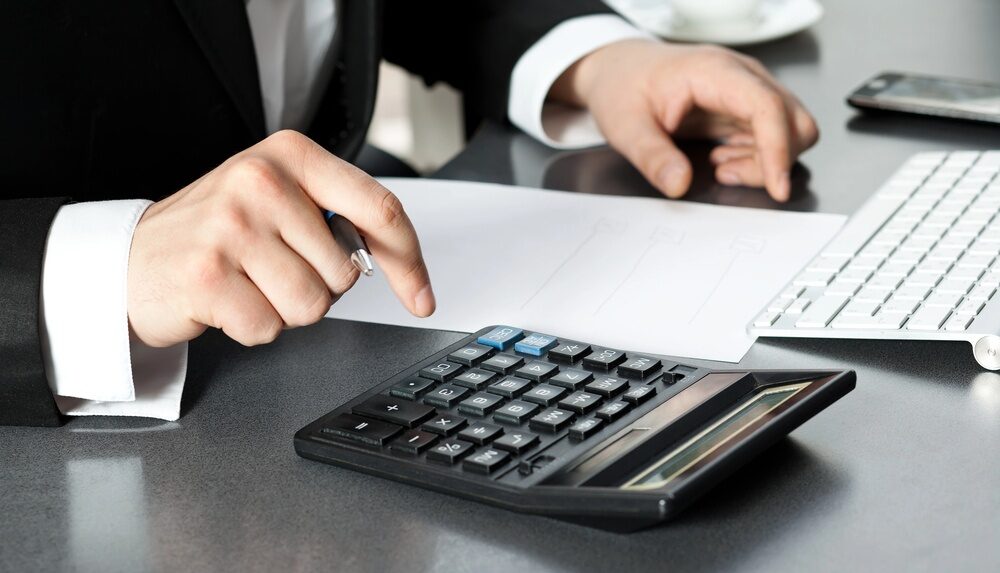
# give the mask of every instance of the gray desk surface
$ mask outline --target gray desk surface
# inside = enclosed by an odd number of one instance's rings
[[[58,429],[0,428],[0,570],[367,570],[714,570],[999,570],[1000,554],[1000,375],[978,370],[967,345],[893,342],[760,341],[742,363],[770,367],[852,367],[858,371],[859,388],[695,505],[673,524],[631,535],[615,535],[550,520],[511,513],[300,459],[293,453],[292,435],[299,427],[403,367],[459,338],[459,334],[329,321],[289,334],[270,347],[245,349],[211,333],[193,344],[183,416],[176,424],[127,419],[77,419]],[[847,92],[874,71],[900,69],[998,80],[1000,4],[989,0],[956,0],[932,2],[843,0],[826,3],[827,15],[813,31],[752,50],[815,111],[823,131],[822,144],[804,157],[796,199],[785,208],[849,213],[910,153],[933,148],[1000,148],[1000,129],[910,118],[859,117],[842,103]],[[521,136],[496,128],[484,130],[440,175],[594,192],[650,193],[637,174],[612,152],[554,153]],[[701,178],[691,200],[773,207],[760,191],[722,189]]]

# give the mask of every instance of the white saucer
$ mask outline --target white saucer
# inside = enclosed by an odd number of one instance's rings
[[[705,26],[696,27],[689,25],[672,11],[670,0],[606,0],[607,4],[638,26],[665,39],[686,42],[701,42],[733,46],[761,43],[790,35],[808,28],[817,22],[823,16],[823,7],[815,0],[762,0],[758,20],[741,25],[712,28]]]

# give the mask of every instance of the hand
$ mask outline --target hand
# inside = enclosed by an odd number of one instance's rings
[[[673,137],[696,137],[716,139],[722,142],[711,154],[717,181],[727,185],[765,186],[774,199],[787,202],[790,192],[789,170],[797,156],[818,141],[818,129],[812,117],[792,94],[782,87],[758,61],[727,49],[710,46],[674,45],[646,40],[626,40],[603,47],[578,61],[557,80],[549,94],[553,99],[589,109],[610,144],[639,169],[647,180],[670,198],[681,197],[689,188],[692,176],[690,162],[673,142]]]
[[[350,219],[363,235],[397,297],[412,314],[423,317],[434,312],[435,301],[414,228],[397,198],[365,173],[335,157],[304,136],[285,130],[238,154],[182,190],[149,207],[135,229],[128,266],[128,311],[130,326],[139,339],[151,346],[164,347],[195,338],[208,327],[219,328],[243,345],[271,342],[284,328],[316,323],[359,276],[346,253],[338,247],[322,216],[321,207]]]

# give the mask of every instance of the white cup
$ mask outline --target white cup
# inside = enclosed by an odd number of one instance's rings
[[[760,0],[670,0],[673,11],[683,22],[685,26],[696,28],[746,27],[759,23]]]

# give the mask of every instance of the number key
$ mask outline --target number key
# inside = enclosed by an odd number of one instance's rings
[[[562,388],[548,384],[540,384],[522,395],[522,399],[531,402],[545,406],[551,406],[562,395],[567,391]]]
[[[539,361],[532,361],[519,369],[514,373],[519,377],[539,382],[550,376],[557,370],[557,366],[550,363]]]
[[[524,421],[540,407],[538,405],[519,400],[514,400],[494,412],[494,420],[503,423],[515,424],[519,425],[524,423]]]
[[[519,356],[508,354],[498,354],[481,363],[480,366],[485,369],[506,375],[522,364],[524,359]]]
[[[452,383],[475,390],[481,390],[492,380],[498,375],[496,373],[478,369],[471,369],[464,372],[452,380]]]
[[[487,391],[493,393],[509,398],[513,398],[517,397],[528,389],[531,383],[530,381],[514,377],[507,377],[487,387]]]
[[[420,372],[420,376],[440,382],[446,382],[458,375],[462,369],[461,365],[451,362],[441,362],[424,368]]]
[[[584,370],[570,369],[562,369],[559,373],[548,380],[548,383],[566,388],[570,390],[577,390],[593,378],[593,374]]]
[[[489,347],[477,344],[471,344],[455,351],[449,354],[448,358],[453,361],[466,366],[474,366],[487,358],[495,351]]]
[[[470,391],[465,388],[450,384],[442,386],[431,392],[424,397],[424,402],[436,406],[443,408],[451,408]]]
[[[477,416],[486,416],[503,402],[503,397],[486,392],[478,392],[460,403],[458,408],[461,413]]]

